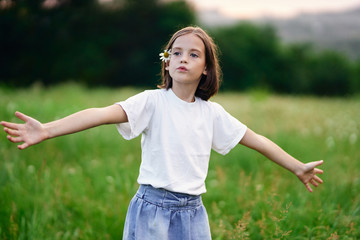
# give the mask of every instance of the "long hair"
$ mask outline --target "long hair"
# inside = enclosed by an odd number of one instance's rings
[[[214,43],[212,39],[204,30],[199,27],[191,27],[191,26],[182,29],[176,32],[171,38],[165,48],[165,49],[169,50],[172,48],[173,44],[178,37],[188,34],[193,34],[200,38],[203,42],[205,47],[205,61],[207,74],[202,76],[196,91],[195,96],[200,98],[206,101],[213,96],[218,92],[221,79],[221,70],[219,65],[218,56],[218,48]],[[165,68],[167,63],[163,62],[161,74],[162,78],[162,83],[157,87],[168,89],[172,87],[172,78],[169,73]]]

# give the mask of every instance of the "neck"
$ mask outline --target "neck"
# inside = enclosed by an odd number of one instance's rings
[[[177,97],[184,101],[189,102],[194,102],[195,100],[195,93],[197,88],[197,84],[196,86],[190,85],[192,84],[178,86],[180,85],[176,84],[173,83],[172,90]]]

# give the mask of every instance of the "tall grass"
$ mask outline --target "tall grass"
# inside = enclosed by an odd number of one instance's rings
[[[220,94],[212,100],[220,103],[232,114],[255,131],[270,138],[295,157],[304,162],[324,159],[324,184],[310,194],[293,175],[252,150],[239,146],[224,157],[213,152],[206,184],[208,192],[202,196],[209,215],[213,239],[360,239],[360,138],[360,100],[353,99],[278,96],[255,91],[243,94],[235,93]],[[138,187],[136,180],[140,163],[140,138],[125,142],[117,132],[115,126],[103,126],[79,133],[50,140],[22,151],[17,150],[15,145],[7,141],[4,132],[0,132],[0,239],[121,239],[124,220],[129,202]],[[15,121],[14,111],[19,110],[44,122],[51,121],[88,107],[102,107],[125,99],[141,90],[135,89],[87,89],[75,84],[67,84],[48,89],[37,86],[30,89],[16,90],[0,89],[0,120]]]

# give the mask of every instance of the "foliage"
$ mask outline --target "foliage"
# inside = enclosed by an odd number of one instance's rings
[[[352,91],[351,93],[355,93],[359,94],[360,90],[360,59],[359,59],[354,67],[354,69],[351,83],[351,87]]]
[[[194,22],[194,12],[184,1],[161,3],[156,0],[128,0],[122,2],[121,6],[99,6],[96,1],[65,1],[62,5],[48,9],[41,7],[39,3],[31,5],[26,1],[17,1],[12,8],[0,9],[0,35],[5,37],[0,38],[0,50],[2,54],[1,60],[0,83],[17,86],[27,86],[34,82],[39,81],[48,85],[71,79],[85,83],[91,86],[98,85],[116,86],[133,85],[154,85],[153,79],[148,78],[155,76],[160,72],[158,54],[167,40],[168,36],[181,26],[185,26]]]
[[[76,81],[89,86],[155,86],[154,77],[160,78],[160,63],[158,55],[172,33],[182,27],[196,23],[195,10],[184,1],[136,0],[118,0],[111,4],[99,4],[96,0],[59,1],[63,4],[50,8],[43,8],[38,1],[28,1],[18,0],[9,8],[0,9],[0,35],[5,37],[0,37],[0,85],[15,86],[29,86],[35,82],[41,82],[46,85],[50,85],[66,81]],[[360,93],[360,83],[359,65],[338,53],[332,52],[320,52],[309,44],[284,45],[278,37],[274,29],[269,26],[260,26],[244,22],[231,26],[208,30],[219,46],[221,53],[221,64],[224,75],[223,90],[243,90],[262,88],[276,92],[292,94],[311,94],[329,96],[342,96]]]
[[[305,162],[321,159],[326,160],[322,167],[324,184],[315,189],[313,193],[308,193],[303,185],[291,174],[252,150],[239,146],[235,148],[226,156],[212,153],[206,184],[208,192],[202,196],[208,212],[213,239],[360,239],[360,180],[358,172],[359,166],[360,121],[359,100],[352,98],[344,99],[336,98],[290,97],[253,91],[248,93],[221,93],[212,100],[219,103],[234,116],[255,131],[270,138],[295,157]],[[137,188],[136,180],[141,159],[140,138],[129,141],[122,140],[114,126],[103,126],[79,133],[50,140],[22,151],[7,140],[4,131],[0,133],[0,239],[121,239],[124,221],[128,205]],[[19,110],[44,122],[51,121],[88,107],[101,107],[125,99],[142,90],[136,89],[115,89],[97,88],[87,89],[75,83],[48,88],[35,85],[31,88],[15,90],[0,88],[0,120],[16,121],[14,111]]]
[[[333,52],[324,52],[319,56],[315,58],[310,61],[311,84],[311,92],[321,95],[344,95],[351,92],[351,70],[349,65],[343,57]]]
[[[213,35],[217,42],[222,53],[221,58],[225,82],[222,89],[243,90],[257,88],[262,88],[271,89],[276,92],[285,93],[310,94],[332,96],[341,96],[360,91],[357,84],[355,90],[353,81],[360,81],[359,75],[354,72],[354,64],[342,55],[338,53],[327,51],[318,53],[308,44],[304,44],[282,45],[275,32],[270,26],[257,26],[247,23],[242,23],[234,26],[220,28],[213,31]]]
[[[270,78],[276,78],[276,77],[280,71],[276,67],[278,60],[279,42],[273,30],[268,27],[256,27],[254,24],[240,24],[233,27],[221,28],[215,30],[212,34],[221,51],[221,61],[225,82],[224,80],[223,89],[237,89],[242,90],[262,86],[267,86]]]

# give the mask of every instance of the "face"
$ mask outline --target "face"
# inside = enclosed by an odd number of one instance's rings
[[[179,37],[174,41],[171,52],[171,58],[166,68],[164,69],[168,70],[173,82],[173,86],[177,84],[192,84],[197,87],[200,81],[202,74],[206,75],[205,48],[204,44],[201,39],[197,36],[191,33]]]

